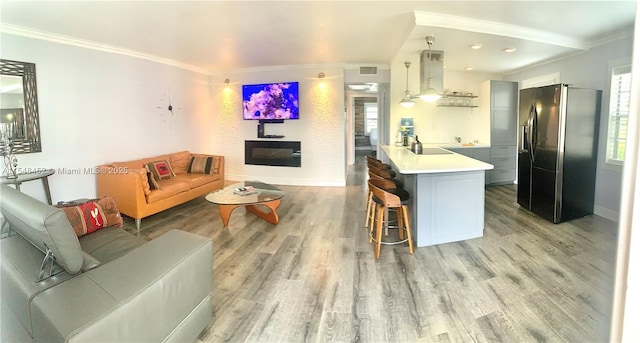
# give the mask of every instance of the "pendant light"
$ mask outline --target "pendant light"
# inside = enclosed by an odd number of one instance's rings
[[[411,64],[411,62],[404,62],[406,69],[406,85],[405,92],[404,96],[400,102],[400,105],[407,108],[412,106],[415,105],[415,101],[412,99],[416,98],[410,94],[412,93],[409,90],[408,86],[408,82],[409,68]]]
[[[427,81],[427,86],[424,93],[420,95],[420,98],[428,102],[432,102],[438,100],[441,96],[438,91],[434,88],[432,84],[431,65],[431,47],[434,42],[434,36],[426,36],[425,38],[428,45],[429,50],[428,55],[428,59],[429,75]]]

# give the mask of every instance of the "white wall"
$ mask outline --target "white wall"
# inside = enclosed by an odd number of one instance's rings
[[[572,84],[577,87],[590,88],[603,90],[598,157],[598,163],[596,183],[595,214],[617,221],[620,207],[620,196],[622,173],[618,170],[606,167],[604,163],[606,143],[607,116],[609,104],[610,68],[611,63],[626,59],[631,60],[633,43],[632,37],[628,37],[598,46],[585,53],[542,65],[509,75],[505,76],[504,80],[516,81],[520,82],[543,75],[560,72],[560,83]]]
[[[423,143],[453,143],[456,136],[461,137],[463,142],[472,142],[477,139],[480,144],[490,144],[490,119],[488,115],[482,114],[479,108],[463,108],[437,107],[436,102],[430,103],[415,98],[416,105],[410,108],[400,107],[399,102],[404,95],[406,83],[406,69],[404,65],[405,60],[397,60],[391,66],[391,94],[390,142],[394,142],[399,129],[401,118],[410,117],[414,118],[414,131]],[[443,91],[448,89],[452,92],[470,92],[477,96],[480,92],[480,84],[487,80],[502,80],[501,76],[497,74],[478,72],[460,72],[444,70],[444,87]],[[416,96],[420,90],[420,57],[417,53],[411,61],[412,63],[409,69],[409,89]]]
[[[231,180],[257,179],[278,184],[317,185],[345,185],[345,134],[343,70],[335,66],[294,67],[278,70],[231,72],[220,79],[143,59],[40,40],[2,34],[2,58],[36,63],[42,146],[43,152],[18,155],[19,168],[53,168],[57,173],[49,178],[53,201],[96,196],[95,175],[90,173],[64,174],[65,170],[86,170],[104,163],[129,160],[184,150],[225,155],[227,178]],[[302,168],[255,166],[244,166],[244,139],[256,139],[256,122],[242,121],[241,84],[296,80],[300,83],[301,119],[283,124],[267,124],[266,133],[286,135],[285,139],[302,141]],[[45,201],[41,182],[23,183],[22,191]],[[233,81],[226,91],[223,81],[227,76]],[[316,77],[321,70],[327,77],[322,82]],[[173,114],[167,110],[170,98],[174,108]]]
[[[42,152],[18,155],[19,168],[55,168],[57,173],[49,178],[53,202],[96,196],[95,174],[85,173],[78,175],[66,175],[58,171],[65,169],[90,169],[102,163],[128,160],[183,150],[225,154],[225,147],[208,144],[212,125],[211,118],[211,101],[209,97],[208,77],[173,67],[149,61],[116,54],[10,35],[2,34],[2,58],[35,63],[36,67],[42,146]],[[41,200],[45,200],[42,184],[37,181],[22,184],[23,191]],[[173,116],[166,108],[168,104],[167,95],[170,95],[175,108]]]
[[[632,67],[632,77],[627,148],[622,182],[620,220],[619,225],[615,277],[615,283],[609,342],[636,342],[640,336],[640,328],[637,324],[640,320],[640,234],[640,221],[638,217],[640,213],[640,184],[638,177],[640,170],[639,147],[640,122],[639,118],[640,100],[640,69]],[[636,66],[640,65],[640,25],[635,25],[634,30],[632,64]],[[640,12],[636,11],[636,23],[640,23]]]
[[[226,177],[230,180],[259,180],[270,183],[288,185],[340,186],[346,185],[345,148],[345,136],[346,120],[344,110],[344,80],[342,68],[334,66],[300,66],[294,67],[244,71],[231,71],[222,75],[212,76],[210,91],[214,108],[211,119],[213,123],[209,135],[211,149],[224,147],[224,153],[226,157]],[[284,135],[283,141],[301,141],[301,168],[247,165],[244,164],[244,140],[257,140],[257,122],[242,120],[242,84],[299,81],[300,103],[300,119],[286,121],[282,124],[265,124],[265,134]],[[222,81],[227,77],[232,81],[227,88]],[[327,76],[320,81],[317,76],[321,71]]]

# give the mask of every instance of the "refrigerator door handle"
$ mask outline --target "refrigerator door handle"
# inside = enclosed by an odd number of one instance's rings
[[[521,125],[520,142],[520,151],[523,152],[528,152],[528,125]]]
[[[532,157],[532,161],[534,160],[535,152],[537,144],[537,137],[538,115],[537,111],[535,107],[533,107],[532,115],[532,119],[531,140],[531,144],[530,149]]]
[[[535,108],[532,104],[527,122],[527,132],[528,130],[527,139],[527,143],[528,147],[527,151],[529,154],[529,156],[532,163],[534,159],[533,148],[533,139],[532,137],[534,133],[533,130],[533,112]]]

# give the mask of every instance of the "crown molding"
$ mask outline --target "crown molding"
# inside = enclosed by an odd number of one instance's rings
[[[324,68],[329,69],[329,68],[344,69],[345,64],[341,63],[328,63],[324,64],[285,65],[273,66],[268,66],[247,68],[237,69],[233,69],[221,71],[217,71],[209,73],[210,76],[221,76],[232,74],[239,74],[260,72],[279,71],[295,69],[320,69]]]
[[[438,27],[462,30],[509,37],[555,45],[574,49],[587,50],[592,46],[589,43],[572,37],[523,27],[509,24],[474,19],[449,15],[417,11],[414,11],[416,25]]]
[[[575,51],[570,53],[569,53],[558,56],[545,60],[541,61],[522,67],[507,71],[500,73],[506,75],[511,75],[526,71],[532,69],[548,64],[556,62],[586,53],[588,51]]]
[[[576,56],[584,53],[587,51],[578,51],[576,52],[570,53],[560,56],[542,61],[523,67],[508,71],[503,73],[505,75],[510,75],[515,74],[547,64],[552,63]],[[622,39],[631,38],[633,37],[633,31],[622,31],[597,40],[591,42],[591,48],[618,40]]]
[[[0,32],[8,34],[36,39],[67,45],[105,52],[123,55],[127,56],[151,61],[171,66],[201,74],[205,75],[209,75],[208,71],[204,69],[177,61],[135,51],[128,49],[95,42],[37,30],[20,26],[4,23],[0,23]]]
[[[174,60],[143,53],[124,48],[71,37],[27,28],[20,26],[3,23],[0,23],[0,32],[13,35],[31,38],[89,49],[118,54],[152,61],[205,75],[210,76],[226,75],[230,73],[246,73],[295,69],[339,68],[343,68],[344,64],[337,63],[329,64],[294,65],[270,66],[240,69],[229,71],[212,72],[208,70]]]
[[[590,42],[590,48],[609,43],[617,40],[629,38],[633,38],[633,31],[631,28],[630,30],[618,32],[612,34],[598,39]]]

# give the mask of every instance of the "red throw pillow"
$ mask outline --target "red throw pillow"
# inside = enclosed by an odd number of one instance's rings
[[[170,179],[176,176],[172,169],[170,163],[165,160],[159,160],[157,161],[150,162],[146,165],[148,169],[152,174],[156,181],[167,179]]]
[[[104,197],[104,198],[92,200],[81,204],[73,203],[70,205],[67,203],[58,206],[64,211],[77,236],[80,237],[106,227],[113,226],[122,227],[123,220],[117,207],[115,201],[112,197]]]

